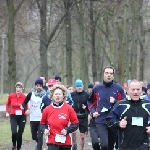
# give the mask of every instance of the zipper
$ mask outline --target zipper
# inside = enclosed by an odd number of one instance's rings
[[[79,94],[78,97],[78,106],[77,104],[79,112],[80,114],[80,109],[79,98]]]

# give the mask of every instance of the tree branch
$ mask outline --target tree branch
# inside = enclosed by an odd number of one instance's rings
[[[46,46],[47,44],[47,47],[50,43],[56,32],[59,27],[59,26],[66,16],[66,13],[65,13],[56,25],[55,27],[48,38]]]
[[[25,0],[22,0],[15,10],[14,13],[15,16],[17,12],[19,10],[22,5],[24,1]]]

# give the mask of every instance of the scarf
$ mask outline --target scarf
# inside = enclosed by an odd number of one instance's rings
[[[46,93],[44,89],[40,90],[42,91],[37,91],[34,87],[32,90],[32,93],[33,91],[36,97],[40,97],[40,98],[44,96]]]

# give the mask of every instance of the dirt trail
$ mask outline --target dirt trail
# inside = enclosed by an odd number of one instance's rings
[[[31,140],[32,141],[23,141],[22,150],[35,150],[35,141]],[[88,133],[85,138],[85,145],[84,150],[92,150],[91,144],[91,140],[89,134],[90,133]],[[0,112],[0,123],[4,121],[6,118],[5,117],[5,113],[4,112]],[[80,150],[80,144],[79,146],[80,141],[78,140],[80,140],[79,131],[77,131],[77,137],[78,149],[76,150]],[[9,145],[4,148],[1,148],[0,150],[12,150],[11,147],[13,145]],[[43,140],[44,145],[43,143],[43,150],[47,150],[47,147],[45,143],[45,137]]]
[[[35,142],[33,141],[28,141],[24,142],[24,144],[22,146],[22,150],[35,150]],[[84,150],[92,150],[91,144],[91,140],[89,134],[85,136],[87,137],[86,138]],[[44,142],[43,149],[43,150],[47,150],[47,147],[44,141],[43,144]],[[11,150],[11,147],[7,146],[9,147],[7,147],[4,149],[2,150]],[[77,138],[79,144],[79,132],[77,132]],[[76,150],[80,150],[80,147],[78,143],[78,149]]]

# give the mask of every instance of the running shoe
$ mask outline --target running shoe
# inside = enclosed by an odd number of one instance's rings
[[[72,150],[77,150],[77,144],[75,144],[72,146]]]
[[[15,146],[14,147],[13,145],[12,150],[17,150]]]

